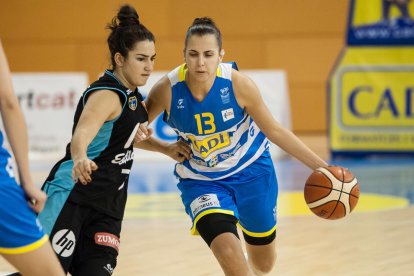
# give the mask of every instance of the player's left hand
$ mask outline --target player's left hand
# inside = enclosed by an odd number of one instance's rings
[[[192,152],[191,153],[191,148],[187,143],[182,140],[179,140],[178,142],[172,143],[167,146],[167,150],[166,154],[176,161],[181,163],[182,162],[191,158]]]
[[[31,184],[25,183],[21,185],[27,197],[29,206],[33,209],[34,212],[39,213],[43,210],[47,197],[47,195],[41,190],[32,183]]]

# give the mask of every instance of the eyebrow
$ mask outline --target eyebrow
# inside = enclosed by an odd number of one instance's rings
[[[147,58],[151,56],[140,54],[136,54],[136,56],[141,56]],[[152,56],[151,57],[155,57],[157,55],[155,54]]]
[[[197,50],[189,49],[189,52],[193,52],[198,53],[198,51]],[[202,52],[205,52],[203,53],[210,52],[214,52],[214,50],[207,50]]]

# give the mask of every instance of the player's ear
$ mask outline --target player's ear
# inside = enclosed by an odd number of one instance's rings
[[[124,58],[118,51],[116,54],[115,52],[114,58],[116,65],[122,67],[124,62]]]
[[[225,50],[223,49],[222,48],[219,54],[220,63],[223,59],[223,57],[225,53]]]

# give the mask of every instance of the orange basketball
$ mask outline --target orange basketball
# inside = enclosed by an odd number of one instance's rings
[[[327,167],[319,168],[312,172],[305,184],[304,193],[305,201],[312,212],[318,216],[323,218],[332,220],[342,218],[350,214],[357,204],[359,197],[359,185],[356,178],[348,169],[338,166],[329,166]]]

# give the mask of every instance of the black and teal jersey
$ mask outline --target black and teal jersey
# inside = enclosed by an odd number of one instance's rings
[[[76,130],[77,124],[89,96],[96,91],[103,90],[109,90],[118,94],[122,108],[122,112],[118,117],[104,123],[88,147],[87,156],[97,164],[98,169],[91,174],[92,181],[86,185],[79,183],[75,184],[72,178],[73,163],[70,151],[70,142],[67,146],[65,157],[54,166],[43,187],[49,197],[58,194],[60,199],[58,203],[54,200],[56,206],[46,206],[48,210],[54,209],[50,216],[42,215],[45,219],[42,223],[52,226],[61,208],[67,200],[80,204],[89,206],[101,212],[117,218],[123,217],[127,194],[128,179],[133,160],[133,139],[140,123],[148,121],[148,114],[142,103],[143,99],[138,90],[132,91],[124,86],[116,78],[112,71],[107,70],[101,78],[89,86],[83,94],[77,106],[72,133]],[[58,213],[53,216],[53,212]]]

